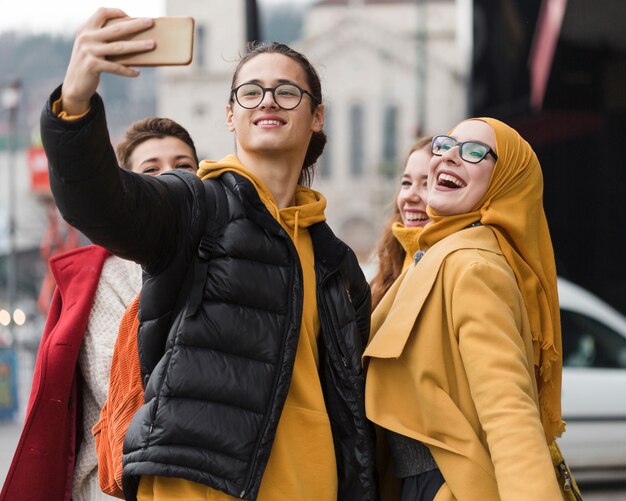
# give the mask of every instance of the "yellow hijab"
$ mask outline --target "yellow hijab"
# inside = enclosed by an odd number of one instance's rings
[[[561,384],[562,362],[561,330],[554,255],[543,205],[543,179],[540,164],[530,145],[511,127],[495,119],[482,117],[471,119],[485,122],[494,129],[498,159],[494,167],[487,191],[473,212],[450,216],[439,216],[431,209],[427,209],[432,221],[419,236],[419,247],[425,251],[437,242],[479,220],[494,231],[504,256],[514,272],[524,300],[531,325],[538,390],[542,422],[549,443],[565,430],[561,417]]]

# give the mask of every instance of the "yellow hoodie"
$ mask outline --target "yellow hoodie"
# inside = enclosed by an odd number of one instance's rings
[[[230,155],[218,162],[202,161],[197,174],[203,179],[214,178],[227,171],[232,171],[245,177],[251,182],[268,210],[291,237],[297,250],[302,268],[304,289],[302,321],[291,384],[276,432],[272,449],[259,491],[258,501],[288,500],[293,501],[335,501],[337,497],[337,471],[332,434],[318,373],[319,362],[317,341],[320,325],[317,306],[313,248],[308,226],[325,220],[324,210],[327,202],[320,193],[302,186],[297,187],[295,197],[296,206],[279,209],[272,195],[260,179],[243,167],[235,156]],[[138,493],[138,500],[168,500],[175,499],[189,501],[203,500],[230,501],[236,499],[212,488],[180,478],[152,477],[142,477]]]

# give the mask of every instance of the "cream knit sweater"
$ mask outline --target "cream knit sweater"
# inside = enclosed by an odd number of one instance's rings
[[[109,256],[105,261],[96,292],[79,356],[79,367],[84,379],[82,390],[83,426],[83,435],[74,471],[72,495],[73,501],[100,501],[117,499],[102,493],[98,485],[97,462],[95,450],[95,441],[91,431],[98,418],[107,396],[111,363],[115,340],[118,334],[119,323],[128,304],[134,299],[141,287],[141,267],[135,263],[113,256]]]

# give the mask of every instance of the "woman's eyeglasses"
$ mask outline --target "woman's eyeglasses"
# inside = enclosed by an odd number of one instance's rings
[[[275,87],[269,87],[265,88],[255,83],[244,83],[235,88],[231,89],[231,96],[233,95],[240,106],[247,109],[253,109],[259,106],[263,100],[266,92],[271,92],[273,99],[280,108],[287,110],[291,110],[297,107],[300,103],[304,94],[308,94],[315,106],[318,100],[308,91],[294,84],[282,84]]]
[[[470,163],[477,163],[481,161],[490,153],[497,162],[498,157],[495,152],[487,145],[481,142],[475,141],[471,141],[459,142],[453,138],[445,135],[434,136],[432,143],[432,155],[441,156],[447,151],[459,145],[459,154],[462,159]]]

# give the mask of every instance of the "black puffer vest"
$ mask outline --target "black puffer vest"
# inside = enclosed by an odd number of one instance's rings
[[[230,171],[221,177],[228,208],[227,221],[216,240],[204,282],[191,286],[193,273],[184,273],[192,264],[183,253],[156,276],[147,276],[142,290],[139,343],[141,364],[146,383],[145,404],[132,419],[124,445],[124,491],[127,499],[135,499],[140,475],[173,476],[198,482],[250,501],[256,499],[291,379],[300,329],[303,301],[302,274],[296,249],[287,233],[265,208],[250,181]],[[373,475],[373,442],[364,407],[364,379],[360,358],[369,335],[370,293],[353,252],[335,236],[324,222],[309,227],[314,249],[320,323],[320,376],[332,428],[337,458],[340,501],[364,501],[376,499]],[[202,287],[202,300],[197,308],[183,300],[173,309],[180,288]],[[200,217],[195,227],[201,237],[205,223]],[[200,212],[212,214],[211,199]],[[193,191],[203,189],[194,182]]]

